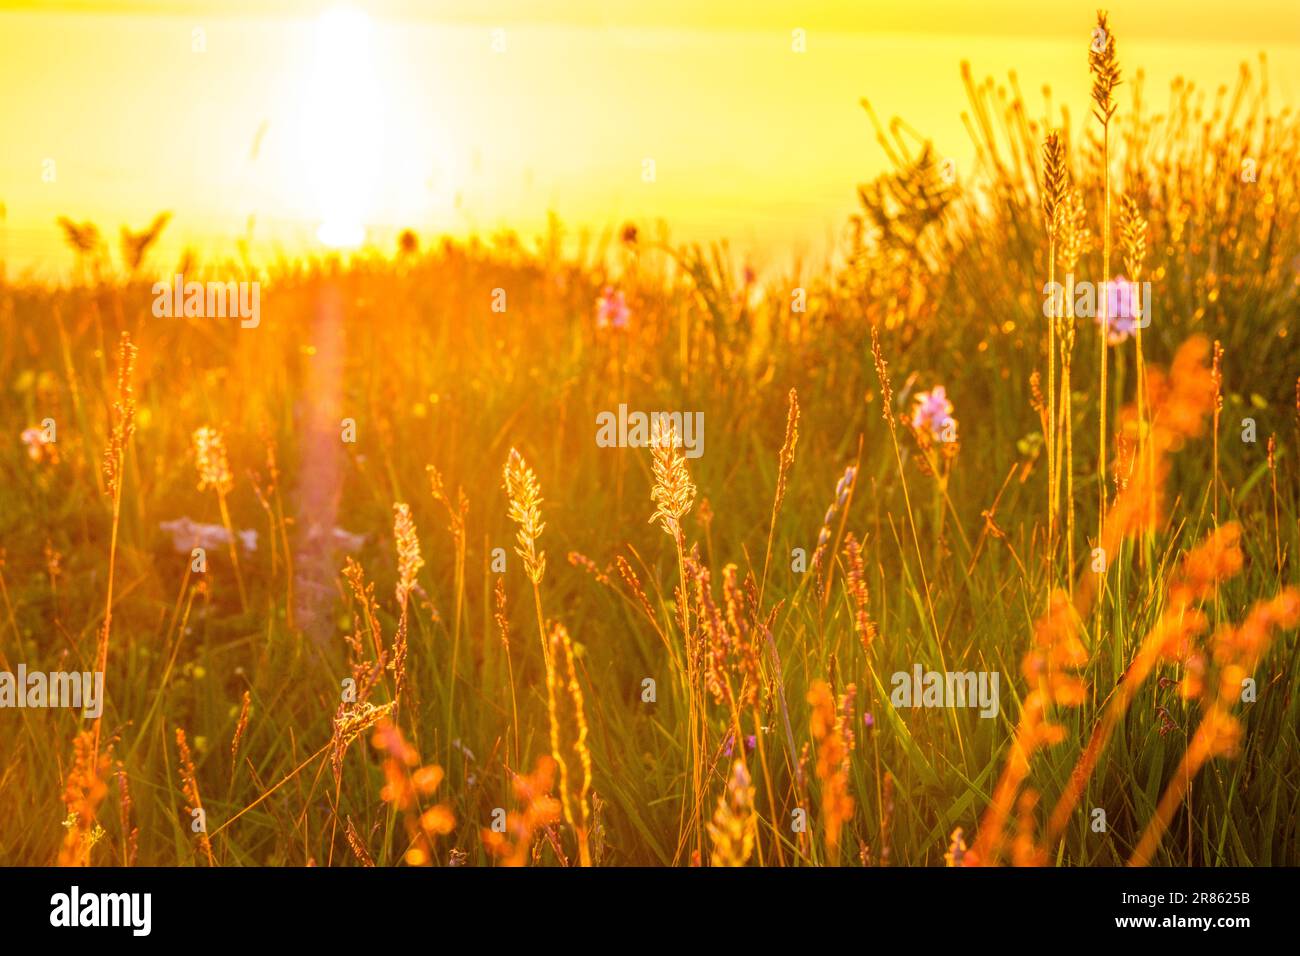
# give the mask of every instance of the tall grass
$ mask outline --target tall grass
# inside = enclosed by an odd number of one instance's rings
[[[566,254],[556,235],[406,243],[398,255],[281,263],[258,273],[268,312],[256,331],[210,320],[154,320],[142,263],[99,264],[74,286],[0,285],[0,376],[11,439],[0,451],[0,651],[11,666],[106,670],[107,710],[87,733],[71,710],[27,710],[0,739],[0,861],[25,863],[491,865],[1300,864],[1296,634],[1300,404],[1294,348],[1300,225],[1300,122],[1272,109],[1255,75],[1208,99],[1180,80],[1164,113],[1145,112],[1140,75],[1116,94],[1117,65],[1094,62],[1102,125],[1090,128],[963,70],[978,168],[949,183],[924,139],[869,112],[892,168],[863,187],[841,264],[748,277],[725,248],[682,248],[638,233]],[[1075,282],[1109,280],[1111,195],[1122,196],[1120,238],[1128,277],[1153,281],[1135,382],[1105,371],[1120,350],[1076,348]],[[594,416],[618,407],[705,411],[706,454],[689,462],[671,440],[647,449],[598,447]],[[1000,713],[891,706],[892,675],[914,667],[1001,674]],[[195,486],[192,436],[219,425],[230,481],[214,499]],[[201,573],[159,525],[184,516],[226,532]],[[1064,273],[1066,301],[1043,335],[1042,281]],[[627,324],[598,322],[607,286],[623,294]],[[57,451],[19,433],[49,416],[59,423]],[[1202,587],[1207,541],[1235,567]],[[340,417],[356,421],[357,441],[332,444]],[[1046,371],[1049,395],[1035,412],[1032,383]],[[1242,418],[1255,418],[1261,440],[1240,441]],[[497,288],[510,290],[507,314],[491,311]],[[1106,549],[1105,574],[1093,572],[1091,547]],[[1256,700],[1229,692],[1254,678]]]

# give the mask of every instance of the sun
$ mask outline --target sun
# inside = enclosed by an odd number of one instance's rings
[[[367,218],[372,214],[376,182],[379,174],[383,130],[378,118],[380,101],[375,67],[373,22],[365,12],[343,4],[326,10],[317,19],[314,34],[314,54],[305,89],[299,139],[301,162],[319,220],[316,235],[320,242],[331,248],[351,249],[365,242]]]

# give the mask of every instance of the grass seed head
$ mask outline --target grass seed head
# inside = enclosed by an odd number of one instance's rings
[[[671,423],[665,428],[656,420],[651,439],[653,458],[652,466],[654,481],[651,497],[657,508],[648,521],[652,523],[658,520],[664,532],[681,542],[681,521],[693,506],[697,490],[690,477],[684,453],[678,449],[675,428]]]
[[[508,516],[518,525],[516,553],[523,559],[526,573],[534,584],[540,584],[545,572],[545,552],[537,549],[537,542],[545,528],[540,511],[542,500],[539,484],[534,473],[517,450],[511,448],[504,472],[504,485],[509,501]]]

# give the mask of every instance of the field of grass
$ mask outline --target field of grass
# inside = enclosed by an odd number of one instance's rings
[[[71,286],[0,285],[0,671],[105,671],[102,719],[65,708],[0,710],[0,861],[6,864],[297,865],[1300,865],[1300,801],[1300,593],[1300,120],[1271,106],[1258,70],[1217,94],[1182,83],[1154,110],[1128,64],[1117,89],[1106,45],[1092,55],[1098,102],[1048,106],[1005,83],[967,81],[978,168],[952,169],[905,123],[874,122],[893,170],[860,188],[862,209],[834,266],[755,276],[725,248],[684,248],[647,223],[592,243],[562,233],[461,242],[409,238],[395,253],[271,265],[192,260],[186,277],[261,284],[261,320],[154,317],[152,283],[181,270],[161,261],[111,262],[79,226],[84,268]],[[1044,317],[1044,283],[1097,283],[1120,275],[1151,282],[1150,325],[1105,347],[1093,317]],[[703,413],[703,452],[599,445],[597,416],[620,409]],[[920,670],[999,675],[998,709],[896,706],[894,676]]]

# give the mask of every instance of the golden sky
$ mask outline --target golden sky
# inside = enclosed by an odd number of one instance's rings
[[[207,257],[233,255],[236,238],[250,229],[255,250],[293,254],[362,235],[385,246],[406,225],[425,234],[541,230],[551,210],[572,228],[604,229],[662,218],[681,239],[728,238],[760,267],[823,254],[854,208],[855,186],[881,168],[881,156],[858,100],[868,96],[882,117],[900,115],[961,165],[971,155],[959,117],[965,104],[958,70],[961,59],[1002,80],[1012,68],[1033,106],[1045,82],[1082,117],[1087,101],[1086,48],[1096,3],[1071,0],[873,0],[865,3],[666,0],[655,2],[479,0],[459,3],[404,0],[58,0],[0,4],[0,254],[12,274],[56,275],[67,263],[54,218],[92,219],[112,238],[123,224],[140,227],[165,208],[174,212],[162,259],[191,244]],[[1274,102],[1300,104],[1300,12],[1295,0],[1145,1],[1109,4],[1125,75],[1142,66],[1149,102],[1180,72],[1209,88],[1234,81],[1239,63],[1267,51]],[[806,30],[806,53],[791,49],[795,28]]]

